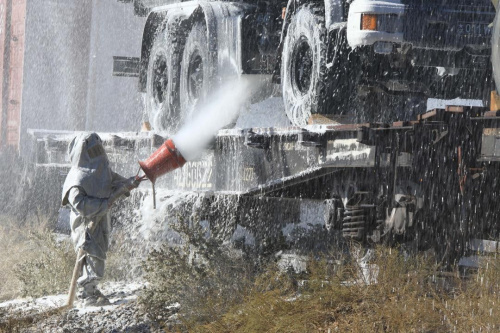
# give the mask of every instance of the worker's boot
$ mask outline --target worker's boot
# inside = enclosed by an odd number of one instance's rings
[[[97,287],[96,283],[90,282],[79,288],[78,297],[81,302],[81,307],[98,306],[104,306],[112,304],[107,297],[103,295],[101,291]]]

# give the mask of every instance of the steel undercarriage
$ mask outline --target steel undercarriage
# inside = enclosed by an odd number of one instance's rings
[[[393,244],[410,242],[417,249],[423,250],[434,247],[445,260],[457,260],[469,247],[471,239],[497,239],[500,232],[498,201],[500,193],[499,161],[500,157],[500,115],[477,107],[451,107],[436,109],[420,115],[416,121],[379,124],[313,125],[304,127],[236,129],[219,131],[213,143],[200,158],[158,180],[156,188],[203,193],[208,209],[204,212],[215,224],[223,220],[219,215],[230,207],[232,227],[225,226],[226,237],[238,226],[248,227],[265,237],[272,235],[271,229],[285,231],[288,225],[303,225],[305,229],[315,230],[309,244],[318,248],[320,238],[328,239],[332,233],[341,233],[344,239],[357,241],[368,245],[380,243]],[[150,155],[166,138],[146,133],[103,133],[102,137],[108,154],[116,171],[123,174],[136,174],[138,161]],[[34,144],[33,161],[39,170],[59,170],[61,184],[68,166],[65,161],[66,146],[73,133],[50,132],[31,130]]]

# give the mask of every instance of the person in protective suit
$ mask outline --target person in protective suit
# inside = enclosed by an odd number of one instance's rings
[[[77,252],[81,247],[84,251],[82,275],[76,280],[79,288],[77,295],[84,305],[105,305],[110,304],[108,299],[97,289],[97,284],[103,277],[109,242],[109,236],[111,231],[110,208],[116,200],[123,196],[128,196],[131,190],[137,187],[141,181],[132,177],[127,179],[112,171],[100,137],[95,133],[84,133],[75,137],[68,146],[68,154],[72,165],[63,186],[62,199],[62,206],[69,205],[71,212],[70,217],[71,237]],[[88,226],[93,221],[93,232]]]

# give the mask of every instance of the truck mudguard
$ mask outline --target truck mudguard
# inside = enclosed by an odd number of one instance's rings
[[[325,23],[327,30],[329,30],[345,20],[344,11],[344,4],[345,0],[325,0]]]
[[[347,13],[344,13],[348,0],[324,0],[325,16],[325,23],[327,30],[331,30],[333,28],[337,25],[346,21],[347,17]],[[282,32],[283,33],[282,40],[284,40],[284,35],[286,35],[287,26],[296,10],[297,10],[303,5],[309,2],[305,0],[288,0],[286,10],[286,14],[283,25],[284,28]]]

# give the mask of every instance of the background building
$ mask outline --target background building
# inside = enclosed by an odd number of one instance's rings
[[[2,73],[0,128],[0,147],[11,146],[20,149],[22,155],[28,139],[27,129],[114,131],[130,131],[139,129],[142,112],[141,98],[136,88],[137,80],[133,78],[112,77],[112,55],[139,56],[141,39],[145,18],[134,16],[132,6],[115,1],[83,0],[0,0],[0,55],[0,69]]]

